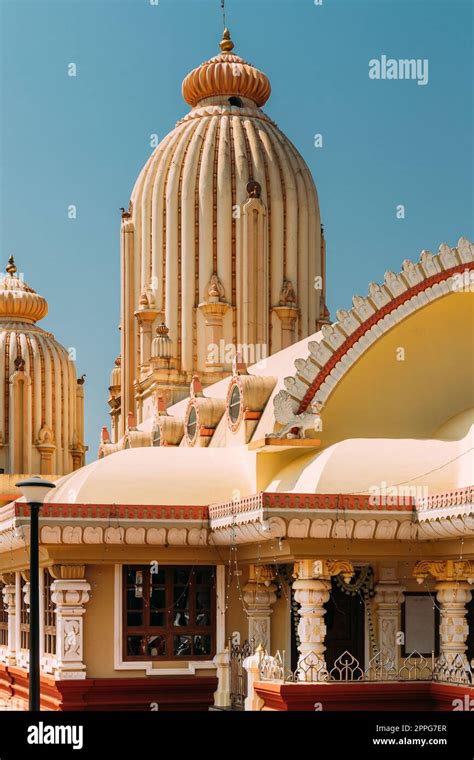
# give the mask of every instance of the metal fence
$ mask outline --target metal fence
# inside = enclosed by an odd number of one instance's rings
[[[249,641],[245,640],[242,644],[238,643],[233,643],[230,637],[228,644],[230,662],[230,693],[231,707],[234,709],[244,709],[245,700],[248,694],[247,685],[247,673],[243,665],[244,660],[255,653],[255,643],[253,639]]]
[[[299,660],[296,670],[286,669],[285,652],[276,652],[274,657],[262,651],[259,668],[259,678],[263,681],[306,682],[310,683],[339,682],[434,681],[474,687],[474,659],[470,663],[465,655],[458,654],[451,658],[444,656],[427,658],[415,651],[403,659],[401,664],[397,664],[391,655],[385,652],[377,652],[369,661],[367,668],[363,667],[359,661],[347,649],[336,660],[330,669],[318,653],[311,651]]]

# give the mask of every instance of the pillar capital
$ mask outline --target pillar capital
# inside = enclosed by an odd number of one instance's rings
[[[85,565],[70,565],[62,564],[60,565],[56,564],[48,568],[50,575],[56,580],[66,580],[85,579]]]
[[[447,663],[451,662],[459,655],[464,656],[467,648],[466,641],[469,631],[466,619],[467,612],[466,605],[471,600],[472,592],[470,586],[474,579],[474,562],[470,560],[422,560],[415,566],[414,575],[419,582],[430,576],[437,581],[435,585],[437,601],[440,605],[440,654],[445,656]]]
[[[474,584],[474,560],[423,560],[417,563],[413,572],[414,577],[421,583],[426,578],[430,576],[438,581],[456,581],[454,582],[467,581]]]
[[[313,579],[330,580],[331,577],[341,574],[347,583],[354,575],[354,569],[352,564],[349,560],[309,559],[295,561],[293,574],[298,580]]]

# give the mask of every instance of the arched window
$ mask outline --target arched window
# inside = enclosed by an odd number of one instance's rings
[[[153,427],[152,434],[152,445],[153,447],[157,447],[161,445],[161,430],[159,424],[157,424]]]
[[[236,423],[239,418],[241,409],[241,403],[242,399],[240,389],[236,383],[233,387],[230,398],[228,408],[228,412],[230,419],[232,423]]]
[[[190,443],[194,443],[197,433],[197,415],[195,406],[191,405],[188,412],[186,424],[186,429],[187,437]]]
[[[240,97],[233,96],[228,98],[228,101],[231,106],[235,106],[241,108],[244,106],[243,102]]]

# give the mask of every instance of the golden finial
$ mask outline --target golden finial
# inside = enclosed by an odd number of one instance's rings
[[[13,277],[13,275],[17,272],[17,268],[15,264],[14,257],[15,256],[11,255],[8,260],[8,264],[6,267],[6,271],[9,275]]]
[[[225,28],[223,33],[223,37],[220,43],[219,42],[220,47],[223,52],[230,52],[234,48],[234,44],[231,39],[229,29]]]

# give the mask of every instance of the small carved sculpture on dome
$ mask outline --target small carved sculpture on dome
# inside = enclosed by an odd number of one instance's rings
[[[84,385],[87,376],[85,375],[87,374],[83,374],[78,378],[77,379],[77,384],[80,385]]]
[[[191,380],[190,389],[190,394],[192,398],[199,397],[203,397],[203,390],[201,382],[199,377],[196,373]]]
[[[241,351],[237,351],[232,361],[232,376],[244,375],[248,375],[247,369],[247,365],[244,360],[243,355]]]
[[[280,295],[279,306],[292,306],[296,305],[297,300],[295,291],[292,284],[290,280],[284,278],[282,289]]]
[[[139,299],[139,306],[141,310],[153,309],[155,305],[155,298],[152,291],[151,287],[146,287],[142,292]]]
[[[25,368],[25,360],[22,356],[17,356],[14,361],[15,370],[19,372],[24,372]]]
[[[155,414],[157,416],[168,416],[167,407],[170,400],[170,394],[168,390],[164,389],[156,392],[154,396]]]
[[[127,415],[126,428],[127,432],[131,430],[135,430],[137,425],[136,417],[130,410]]]
[[[307,430],[321,430],[320,426],[321,422],[320,413],[323,407],[321,403],[313,400],[305,411],[298,413],[298,403],[285,390],[281,390],[275,397],[274,402],[274,414],[276,422],[283,426],[278,433],[272,433],[267,437],[274,438],[304,438]]]
[[[211,277],[208,285],[206,290],[207,292],[207,299],[206,299],[208,303],[215,303],[222,302],[225,296],[225,290],[216,272],[214,272]]]
[[[45,424],[40,430],[38,434],[36,445],[54,444],[54,434],[50,427]]]
[[[247,183],[246,188],[249,198],[261,198],[261,186],[256,180],[252,180]]]

